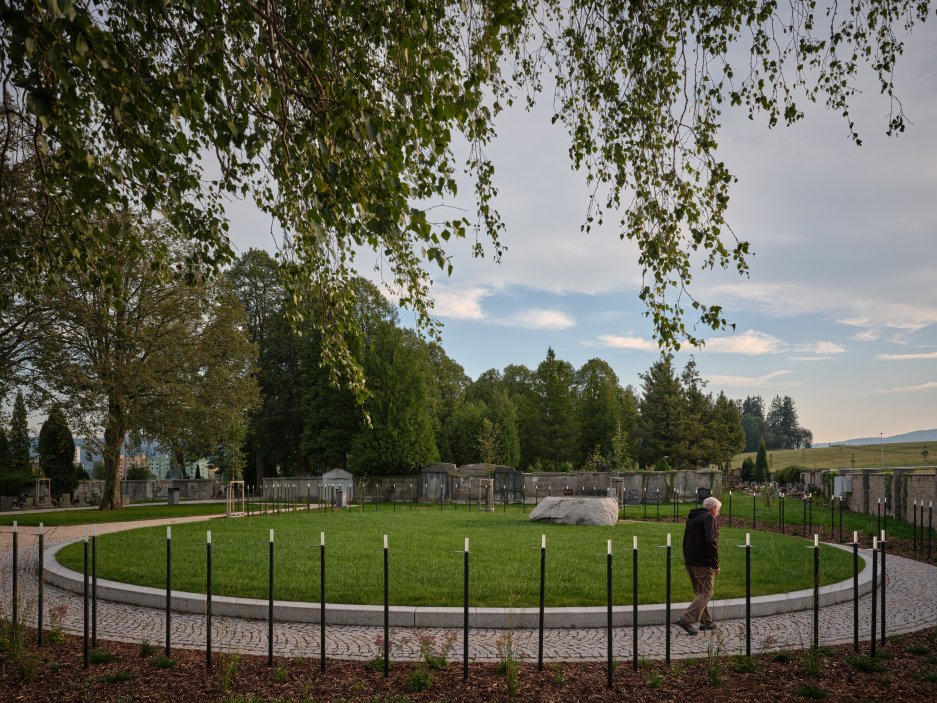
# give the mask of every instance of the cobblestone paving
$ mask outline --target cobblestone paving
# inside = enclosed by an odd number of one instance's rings
[[[888,557],[887,610],[889,635],[937,626],[937,567],[894,556]],[[98,601],[97,638],[139,643],[145,639],[160,647],[165,641],[165,622],[163,610]],[[808,647],[812,637],[812,610],[752,619],[752,648],[755,653],[765,650]],[[605,660],[607,643],[605,628],[546,630],[544,638],[544,658],[549,661],[584,661]],[[256,654],[267,654],[267,622],[215,616],[211,627],[214,650]],[[744,620],[721,621],[719,631],[691,637],[672,627],[672,657],[677,658],[705,656],[713,638],[725,654],[744,652]],[[380,627],[328,626],[325,653],[332,658],[369,660],[381,654],[376,640],[384,634]],[[537,630],[525,629],[513,630],[473,629],[470,633],[470,657],[476,661],[497,661],[499,639],[511,635],[515,650],[524,660],[537,658]],[[279,622],[274,625],[274,651],[275,655],[319,657],[319,625]],[[36,622],[37,550],[33,536],[22,533],[19,552],[19,613],[30,625]],[[445,637],[455,638],[451,657],[461,657],[462,629],[396,629],[391,634],[393,660],[419,659],[418,633],[428,633],[441,642]],[[821,644],[849,643],[853,637],[853,608],[852,601],[820,609]],[[65,605],[62,628],[75,635],[82,632],[82,597],[46,584],[45,591],[45,624],[49,627],[52,607]],[[172,613],[172,647],[199,649],[204,647],[206,621],[201,615]],[[638,657],[658,660],[665,656],[665,626],[642,626],[638,633]],[[11,603],[12,554],[7,540],[0,558],[0,610],[9,618]],[[613,651],[616,659],[632,660],[632,629],[627,627],[613,629]],[[860,598],[860,638],[867,642],[870,633],[871,597]],[[67,537],[60,533],[50,543]]]

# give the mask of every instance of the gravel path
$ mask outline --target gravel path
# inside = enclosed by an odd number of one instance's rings
[[[937,567],[891,555],[888,559],[887,614],[889,635],[937,626]],[[145,639],[161,647],[165,640],[165,622],[163,610],[98,601],[97,638],[138,643]],[[785,648],[800,649],[810,644],[812,635],[812,610],[752,619],[752,652]],[[595,661],[606,659],[607,634],[604,628],[546,630],[544,638],[544,658],[549,661]],[[267,622],[215,616],[212,626],[213,647],[218,651],[267,654]],[[693,638],[672,627],[672,657],[705,657],[711,645],[726,654],[744,652],[744,620],[726,620],[716,633],[701,633]],[[325,652],[329,658],[368,660],[380,655],[377,640],[384,634],[379,627],[328,626]],[[478,662],[498,660],[498,641],[510,634],[516,651],[525,659],[536,659],[538,631],[527,629],[512,630],[476,629],[470,631],[470,657]],[[19,611],[28,624],[35,624],[37,583],[36,528],[22,528],[19,535]],[[274,628],[274,651],[276,655],[319,657],[319,625],[277,621]],[[395,660],[419,659],[418,634],[427,633],[440,642],[448,636],[454,641],[451,657],[461,657],[462,629],[429,629],[418,631],[399,628],[391,632],[392,656]],[[822,608],[820,615],[821,644],[836,644],[852,642],[853,611],[851,602]],[[64,604],[63,629],[76,635],[82,632],[82,597],[48,585],[45,589],[45,624],[50,625],[50,609]],[[174,612],[171,623],[173,647],[202,649],[205,642],[205,617]],[[0,607],[7,618],[11,612],[12,538],[7,529],[0,536],[0,583],[2,587]],[[665,656],[665,626],[643,626],[639,628],[638,657],[659,660]],[[146,526],[213,519],[203,516],[99,525],[98,534]],[[613,653],[617,660],[632,660],[632,629],[613,629]],[[84,536],[85,526],[53,528],[46,531],[47,546]],[[860,598],[860,631],[863,641],[870,639],[871,596]]]

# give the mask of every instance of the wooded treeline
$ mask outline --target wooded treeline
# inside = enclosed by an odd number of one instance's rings
[[[708,392],[692,358],[682,370],[675,369],[671,355],[663,356],[640,376],[640,388],[623,385],[607,361],[595,358],[576,368],[549,349],[536,368],[514,364],[486,371],[473,381],[440,345],[400,326],[396,308],[370,283],[358,278],[345,303],[351,307],[361,334],[352,337],[349,345],[364,368],[370,393],[362,410],[350,392],[336,388],[321,359],[318,329],[322,307],[311,306],[301,335],[288,323],[286,297],[275,261],[263,251],[251,250],[237,260],[228,276],[246,312],[247,334],[258,348],[258,380],[262,401],[251,418],[244,449],[246,478],[251,484],[263,476],[315,474],[334,466],[369,475],[412,473],[435,461],[463,464],[488,462],[536,470],[681,468],[728,463],[746,444],[741,402]]]

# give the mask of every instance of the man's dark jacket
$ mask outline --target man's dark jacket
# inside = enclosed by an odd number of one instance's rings
[[[689,514],[687,518],[683,542],[684,561],[687,566],[702,566],[714,569],[719,569],[718,552],[718,538],[719,534],[716,520],[706,508],[695,508]]]

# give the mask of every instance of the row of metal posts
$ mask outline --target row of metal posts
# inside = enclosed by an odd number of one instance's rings
[[[96,526],[90,538],[91,565],[89,570],[89,538],[86,530],[83,546],[83,664],[87,669],[89,646],[94,649],[97,645],[96,544]],[[876,630],[879,625],[882,645],[886,639],[886,540],[884,530],[879,537],[873,538],[872,569],[871,654],[876,652]],[[210,669],[212,650],[211,630],[212,608],[212,551],[211,532],[207,531],[206,619],[206,664]],[[273,663],[274,569],[274,532],[271,528],[269,544],[268,609],[268,664]],[[171,586],[172,564],[171,527],[167,526],[165,620],[166,630],[165,653],[171,655]],[[320,537],[320,666],[325,669],[325,578],[326,572],[324,531]],[[389,665],[389,548],[386,534],[383,547],[384,559],[384,662],[386,675]],[[747,532],[745,545],[746,599],[745,615],[746,655],[751,655],[751,542]],[[546,560],[546,539],[543,535],[541,545],[540,601],[538,652],[538,670],[543,668],[543,644]],[[469,546],[466,538],[464,561],[464,632],[463,665],[464,677],[468,676]],[[638,656],[637,630],[638,626],[638,544],[635,535],[633,551],[633,666],[637,668]],[[608,582],[608,679],[611,686],[613,676],[612,649],[612,543],[609,539],[607,556]],[[44,557],[44,528],[40,523],[38,536],[39,558],[38,617],[37,642],[42,646],[43,630],[43,590],[42,565]],[[670,663],[671,539],[668,533],[666,565],[666,616],[665,660]],[[814,619],[813,646],[819,645],[819,537],[814,535]],[[854,531],[853,540],[854,594],[854,648],[859,651],[858,575],[859,571],[858,534]],[[18,531],[14,521],[12,540],[13,553],[12,614],[15,634],[18,621]],[[929,507],[928,523],[932,527],[932,503]]]

